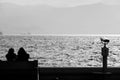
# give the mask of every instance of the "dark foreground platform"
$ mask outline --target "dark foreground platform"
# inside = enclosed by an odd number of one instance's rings
[[[50,68],[40,67],[38,69],[38,63],[37,61],[21,62],[9,62],[3,61],[1,62],[0,63],[0,80],[120,80],[120,68],[108,68],[107,73],[102,73],[102,68],[99,67],[95,68],[89,68],[91,67],[83,68],[74,67],[68,68],[70,67],[62,68],[56,68],[48,67]]]
[[[108,68],[108,69],[107,73],[102,73],[102,68],[39,68],[39,77],[40,79],[38,80],[120,80],[120,68]]]
[[[0,63],[0,80],[38,80],[38,72],[37,68],[38,70],[37,66],[38,62],[36,61],[31,61],[27,62],[29,61],[23,62],[11,62],[3,61],[1,62]]]

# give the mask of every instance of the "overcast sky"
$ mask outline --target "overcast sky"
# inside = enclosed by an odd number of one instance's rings
[[[120,32],[120,0],[0,0],[0,31],[3,31],[3,33],[8,34],[16,34],[26,33],[49,34],[119,34]]]

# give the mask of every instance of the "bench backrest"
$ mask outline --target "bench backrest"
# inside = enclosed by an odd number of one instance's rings
[[[38,61],[36,59],[35,61],[31,61],[19,62],[15,62],[1,61],[0,64],[0,69],[31,69],[39,67],[38,66]]]

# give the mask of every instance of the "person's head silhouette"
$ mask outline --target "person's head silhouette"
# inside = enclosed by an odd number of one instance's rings
[[[18,52],[18,55],[22,55],[27,54],[23,47],[21,47]]]
[[[10,54],[14,53],[14,49],[12,48],[10,48],[8,52],[8,54]]]

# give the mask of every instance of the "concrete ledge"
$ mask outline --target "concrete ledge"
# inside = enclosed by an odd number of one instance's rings
[[[62,68],[58,68],[44,67],[40,67],[39,70],[41,74],[58,74],[56,73],[61,74],[78,74],[83,73],[81,74],[86,73],[98,73],[102,72],[102,67],[92,67],[94,68],[88,67],[81,67],[83,68],[77,67],[70,67]],[[110,67],[112,68],[108,68],[107,72],[114,73],[120,73],[120,68],[118,67],[114,68]]]
[[[38,80],[120,80],[120,68],[108,68],[108,72],[104,73],[102,71],[102,67],[100,68],[101,67],[97,68],[84,68],[86,67],[82,68],[75,68],[77,67],[73,68],[44,68],[46,67],[42,68],[44,67],[41,68],[40,66],[39,71],[39,75],[40,79]]]

